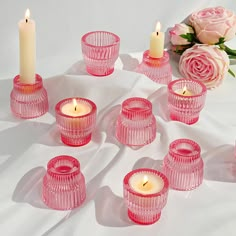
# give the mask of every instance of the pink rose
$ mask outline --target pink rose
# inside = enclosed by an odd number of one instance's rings
[[[189,33],[193,35],[194,33],[193,28],[185,24],[181,23],[182,24],[175,24],[175,25],[169,32],[170,36],[170,40],[173,45],[187,45],[192,43],[191,37],[189,34],[190,40],[187,39]],[[185,38],[182,36],[180,35],[185,35],[186,38]]]
[[[193,27],[195,30],[197,38],[199,39],[201,43],[208,44],[214,44],[218,43],[220,38],[224,38],[225,42],[231,39],[235,36],[236,30],[236,18],[235,14],[231,11],[219,6],[220,7],[207,8],[199,11],[192,14],[189,19],[190,23]]]
[[[198,80],[204,83],[208,89],[213,88],[218,86],[226,76],[229,69],[229,60],[228,56],[225,51],[221,50],[216,45],[197,44],[192,47],[186,50],[182,55],[179,62],[179,69],[181,74],[186,78],[195,79],[193,80]]]

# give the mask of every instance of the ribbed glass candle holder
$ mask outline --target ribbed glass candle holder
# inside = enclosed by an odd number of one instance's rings
[[[125,176],[123,182],[123,191],[125,203],[128,209],[128,215],[130,219],[136,223],[141,224],[153,224],[160,219],[162,209],[166,206],[167,201],[169,186],[168,180],[166,176],[160,172],[152,169],[143,168],[132,171]]]
[[[80,170],[80,164],[77,159],[70,156],[57,156],[49,161],[47,167],[47,171],[43,179],[42,194],[43,200],[48,207],[59,210],[67,210],[75,208],[81,205],[84,201],[86,197],[86,193],[85,180],[83,175]]]
[[[13,83],[13,88],[10,95],[10,105],[12,113],[17,117],[23,118],[26,119],[35,118],[41,116],[47,112],[49,108],[47,92],[43,86],[43,82],[41,76],[37,74],[36,73],[35,81],[36,82],[32,84],[28,84],[20,82],[20,76],[18,75],[14,78]]]
[[[163,172],[169,180],[170,188],[178,190],[191,190],[197,187],[202,183],[203,179],[203,169],[204,165],[201,156],[201,149],[199,145],[195,142],[191,140],[187,139],[177,139],[170,144],[168,153],[165,157],[163,163]]]
[[[85,34],[81,39],[81,43],[82,51],[87,71],[89,74],[97,76],[106,76],[110,74],[114,71],[114,65],[119,55],[120,39],[118,36],[113,33],[105,31],[95,31]]]
[[[142,61],[136,69],[135,71],[139,73],[144,74],[152,80],[157,83],[163,84],[167,84],[172,81],[172,69],[169,63],[169,56],[168,52],[164,51],[163,57],[159,58],[154,58],[149,56],[149,50],[147,50],[143,53],[143,57]]]
[[[61,135],[61,139],[64,144],[71,146],[81,146],[85,145],[90,142],[92,136],[92,132],[94,131],[96,123],[96,116],[97,108],[94,102],[88,99],[84,98],[68,98],[59,102],[55,107],[56,119],[57,125],[60,131]],[[69,104],[73,105],[73,99],[75,99],[77,104],[77,111],[80,112],[80,109],[87,109],[89,112],[82,114],[78,113],[78,115],[74,114],[69,109],[68,113],[63,111],[63,107]]]
[[[152,106],[151,102],[144,98],[137,97],[133,97],[126,100],[122,103],[122,109],[120,114],[118,117],[116,125],[116,136],[119,141],[124,144],[130,146],[141,146],[146,145],[150,143],[155,139],[156,135],[156,120],[152,112]]]
[[[176,120],[188,124],[193,124],[197,122],[199,118],[200,113],[204,106],[206,97],[207,89],[203,83],[199,81],[188,79],[180,79],[172,81],[168,85],[168,106],[171,120]]]

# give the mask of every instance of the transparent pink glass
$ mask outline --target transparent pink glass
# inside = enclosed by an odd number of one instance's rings
[[[47,171],[43,179],[42,194],[43,200],[48,207],[59,210],[67,210],[72,209],[81,205],[84,201],[86,197],[85,179],[83,175],[80,170],[80,164],[77,159],[76,159],[71,156],[62,155],[64,156],[57,156],[50,160],[47,166]]]
[[[168,178],[163,174],[153,169],[141,168],[143,169],[137,169],[130,172],[124,177],[123,184],[123,192],[125,203],[128,209],[128,215],[130,219],[136,223],[141,224],[147,225],[148,224],[152,224],[159,220],[162,210],[165,206],[167,202],[169,187]],[[141,175],[151,174],[159,178],[163,181],[163,187],[158,191],[154,193],[149,194],[145,194],[135,189],[132,185],[130,181],[131,178],[136,175]]]
[[[106,76],[110,74],[114,71],[114,65],[119,55],[120,39],[118,36],[113,33],[105,31],[94,31],[86,34],[82,37],[81,42],[82,51],[87,71],[89,74],[97,76]]]
[[[201,149],[199,145],[195,142],[191,140],[187,139],[177,139],[170,144],[168,153],[165,157],[163,163],[163,172],[167,177],[169,181],[170,188],[178,190],[191,190],[197,187],[202,183],[203,179],[203,169],[204,165],[201,156]]]
[[[43,86],[43,82],[41,76],[37,74],[36,75],[34,84],[30,84],[22,83],[20,81],[20,76],[18,75],[14,78],[13,83],[13,88],[10,95],[10,104],[11,110],[14,115],[18,117],[27,119],[34,118],[41,116],[47,112],[49,108],[47,92]]]
[[[97,108],[95,104],[95,103],[88,99],[84,98],[68,98],[63,100],[56,104],[55,108],[56,118],[57,125],[60,131],[61,135],[61,139],[64,144],[71,146],[81,146],[85,145],[90,142],[92,136],[92,132],[94,131],[96,123],[96,116]],[[81,104],[86,106],[90,108],[90,110],[87,114],[75,116],[70,115],[62,113],[62,107],[67,104],[69,103],[73,103],[73,99],[77,99],[76,100],[79,107]]]
[[[169,63],[169,54],[165,50],[162,58],[153,58],[149,56],[149,50],[148,50],[143,53],[143,59],[139,66],[136,68],[136,72],[143,74],[144,74],[155,82],[162,84],[167,84],[172,81],[172,69]]]
[[[124,144],[130,146],[141,146],[146,145],[150,143],[155,139],[156,135],[156,120],[152,112],[152,106],[151,102],[144,98],[137,97],[133,97],[126,100],[122,103],[122,109],[120,114],[118,117],[116,125],[116,136],[119,141]]]
[[[200,113],[204,106],[206,97],[207,89],[205,85],[202,82],[194,80],[188,79],[180,79],[172,81],[168,85],[168,106],[171,120],[175,120],[188,124],[193,124],[197,122],[199,118]],[[178,91],[183,91],[184,86],[186,86],[187,90],[191,92],[191,95],[186,96],[185,97],[183,93],[179,94]]]

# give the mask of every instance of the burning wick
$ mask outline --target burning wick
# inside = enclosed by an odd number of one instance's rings
[[[186,84],[183,89],[182,95],[183,94],[184,95],[185,94],[187,89]]]
[[[148,182],[148,180],[147,176],[144,176],[143,188]]]
[[[76,99],[73,99],[74,110],[76,111],[77,109],[77,104]]]

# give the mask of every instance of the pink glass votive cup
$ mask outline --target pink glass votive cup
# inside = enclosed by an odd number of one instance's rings
[[[169,187],[168,178],[162,173],[153,169],[143,168],[141,169],[137,169],[130,172],[124,177],[123,184],[123,193],[126,206],[127,206],[129,218],[136,223],[145,225],[152,224],[159,220],[162,210],[165,206],[167,202]],[[143,180],[144,176],[148,176],[148,182],[149,186],[143,186]],[[144,188],[144,190],[141,189]]]
[[[18,75],[14,78],[13,83],[13,88],[10,95],[10,105],[12,113],[17,117],[26,119],[35,118],[41,116],[47,112],[49,108],[47,92],[43,86],[43,84],[42,77],[36,73],[35,78],[35,83],[31,84],[24,83],[20,82],[20,76]]]
[[[141,63],[140,64],[136,69],[136,72],[140,73],[145,75],[155,82],[158,83],[163,84],[167,84],[172,81],[172,69],[169,62],[169,54],[165,50],[162,58],[154,58],[149,56],[149,50],[146,50],[143,54],[143,58]]]
[[[94,31],[86,34],[81,38],[81,42],[82,52],[86,66],[86,69],[89,74],[97,76],[106,76],[111,74],[114,70],[114,65],[119,55],[120,39],[118,36],[113,33],[105,31]]]
[[[62,155],[64,156],[57,156],[50,160],[47,165],[47,171],[43,179],[42,194],[43,200],[48,207],[59,210],[67,210],[75,208],[81,205],[84,201],[86,197],[85,179],[83,175],[80,170],[80,164],[78,160],[70,156]]]
[[[197,122],[199,118],[200,113],[203,108],[205,104],[205,102],[207,90],[206,86],[201,82],[199,81],[188,79],[179,79],[173,81],[168,84],[168,106],[171,120],[174,120],[182,122],[188,124],[193,124]],[[177,92],[183,90],[184,87],[187,89],[188,95],[185,95]]]
[[[195,142],[191,140],[187,139],[177,139],[170,144],[168,153],[165,157],[163,163],[163,172],[167,177],[169,181],[170,188],[177,190],[182,190],[182,191],[195,189],[197,187],[202,183],[203,179],[203,170],[204,166],[203,161],[201,157],[201,149],[199,145]]]
[[[57,125],[60,131],[61,135],[61,139],[64,144],[71,146],[81,146],[85,145],[91,141],[92,133],[94,131],[96,124],[96,116],[97,108],[95,104],[95,103],[88,99],[84,98],[80,98],[76,97],[78,98],[68,98],[63,100],[56,104],[55,108],[56,118]],[[73,99],[76,99],[78,106],[84,106],[88,107],[90,111],[87,114],[75,116],[63,113],[62,109],[64,105],[71,103],[73,103]]]
[[[120,115],[118,117],[116,124],[116,136],[119,141],[123,144],[130,146],[141,146],[146,145],[150,143],[155,139],[156,135],[156,120],[152,112],[152,103],[148,100],[144,98],[136,97],[131,98],[127,99],[122,103],[122,107]]]

